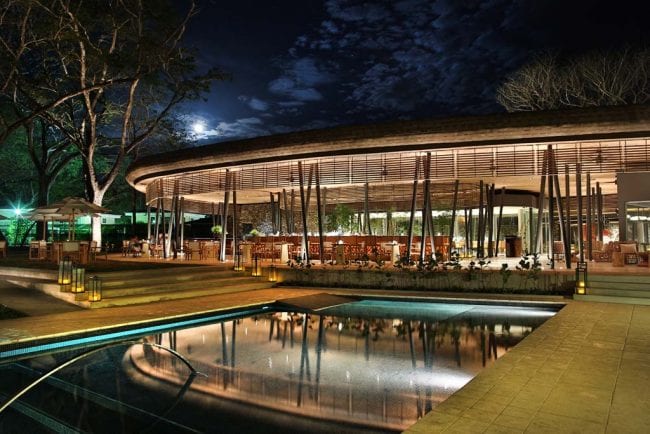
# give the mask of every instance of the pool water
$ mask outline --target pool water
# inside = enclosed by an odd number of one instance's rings
[[[33,432],[67,429],[97,432],[278,432],[396,432],[405,429],[488,367],[562,307],[556,304],[507,306],[493,304],[408,302],[392,300],[363,300],[310,312],[260,310],[256,315],[229,317],[207,324],[140,336],[139,344],[127,343],[97,351],[61,370],[35,387],[0,414],[0,432],[12,432],[15,427],[34,426]],[[0,365],[0,390],[3,402],[39,376],[81,352],[77,349]]]

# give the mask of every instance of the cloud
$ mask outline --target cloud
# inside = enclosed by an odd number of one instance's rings
[[[283,71],[281,75],[269,83],[268,88],[271,93],[285,97],[289,97],[298,102],[308,102],[319,101],[323,99],[323,94],[315,87],[328,83],[333,80],[331,74],[319,66],[314,58],[306,57],[295,59],[290,59],[284,62],[282,66]]]
[[[259,111],[266,111],[269,107],[269,103],[255,97],[250,97],[242,95],[237,98],[241,101],[247,104],[248,107],[254,110]]]

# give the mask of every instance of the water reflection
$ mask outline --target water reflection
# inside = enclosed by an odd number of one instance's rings
[[[172,348],[185,355],[197,369],[208,376],[194,380],[192,388],[209,395],[251,403],[271,409],[323,419],[340,420],[384,430],[401,430],[413,423],[465,384],[484,367],[489,365],[553,314],[555,309],[520,308],[483,305],[449,304],[440,305],[376,301],[354,303],[325,310],[316,314],[280,312],[151,336],[146,339]],[[130,356],[134,364],[149,376],[180,383],[183,379],[177,361],[157,350],[133,347]]]
[[[180,329],[144,337],[141,343],[112,345],[75,359],[84,349],[53,354],[0,366],[0,405],[51,370],[59,369],[0,413],[0,432],[42,432],[73,430],[93,432],[279,432],[395,432],[408,427],[490,364],[556,312],[555,308],[512,307],[488,305],[413,303],[374,300],[347,304],[313,313],[279,312],[224,321],[190,329]]]

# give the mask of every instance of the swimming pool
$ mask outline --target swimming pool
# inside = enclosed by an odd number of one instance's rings
[[[0,430],[15,423],[61,424],[101,432],[129,432],[153,429],[157,432],[197,431],[202,432],[273,432],[290,427],[292,432],[395,432],[408,427],[490,365],[561,308],[560,304],[508,305],[473,302],[427,303],[382,299],[354,301],[311,311],[281,305],[260,307],[244,313],[229,313],[196,323],[152,330],[145,327],[128,335],[132,339],[137,336],[140,343],[114,346],[79,360],[36,387],[0,415]],[[1,387],[5,398],[42,373],[80,350],[69,349],[64,353],[54,353],[3,365]],[[109,424],[109,420],[120,420],[121,425]],[[178,352],[179,357],[163,348]]]

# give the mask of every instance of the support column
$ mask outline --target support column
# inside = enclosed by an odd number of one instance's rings
[[[586,190],[585,192],[587,200],[586,218],[587,246],[588,253],[587,257],[591,262],[593,260],[592,239],[592,223],[593,219],[592,214],[592,206],[591,183],[591,179],[590,172],[587,172],[586,177]]]
[[[316,176],[316,191],[317,211],[317,215],[319,238],[319,255],[321,264],[324,264],[325,260],[324,255],[324,244],[323,223],[321,201],[320,180],[319,163],[316,163],[316,170],[315,168]]]
[[[308,244],[307,219],[307,212],[305,198],[304,184],[302,163],[301,161],[298,162],[299,180],[300,190],[301,206],[303,229],[303,244],[305,247],[303,254],[306,266],[309,266],[309,253],[307,248]]]
[[[369,184],[366,182],[364,186],[364,214],[365,228],[364,233],[372,237],[372,230],[370,222],[369,201]]]
[[[500,239],[501,232],[502,218],[504,203],[505,187],[501,187],[500,198],[499,212],[497,220],[497,225],[495,241],[495,256],[498,256],[498,247]]]
[[[222,229],[220,250],[219,261],[226,261],[226,253],[227,231],[227,221],[229,201],[230,185],[230,174],[229,169],[226,169],[225,178],[224,201],[222,211],[222,217],[221,221]]]
[[[408,258],[408,264],[411,260],[410,255],[413,237],[413,229],[415,214],[419,173],[420,157],[416,155],[415,164],[414,177],[410,212],[407,239],[406,253]]]
[[[478,217],[477,240],[477,250],[476,255],[478,259],[483,258],[485,254],[484,249],[484,225],[483,206],[484,184],[483,180],[480,180],[479,185],[479,198]]]
[[[450,226],[449,237],[449,249],[447,259],[451,258],[452,249],[454,243],[453,241],[455,225],[457,208],[457,203],[459,187],[459,181],[457,178],[454,183],[454,191],[452,207],[452,213]]]
[[[585,262],[584,250],[583,231],[583,209],[582,192],[581,169],[581,164],[577,162],[576,167],[576,186],[577,208],[578,241],[579,258],[580,264]]]
[[[596,182],[596,195],[597,213],[597,217],[598,239],[599,241],[603,242],[604,222],[603,215],[603,202],[602,189],[600,185],[600,182]],[[625,212],[625,210],[621,210],[620,212]]]
[[[535,253],[541,254],[543,250],[543,219],[545,200],[545,194],[546,180],[548,168],[548,155],[547,151],[543,151],[543,158],[542,171],[540,183],[540,190],[538,198],[538,212],[537,229],[535,232]]]

